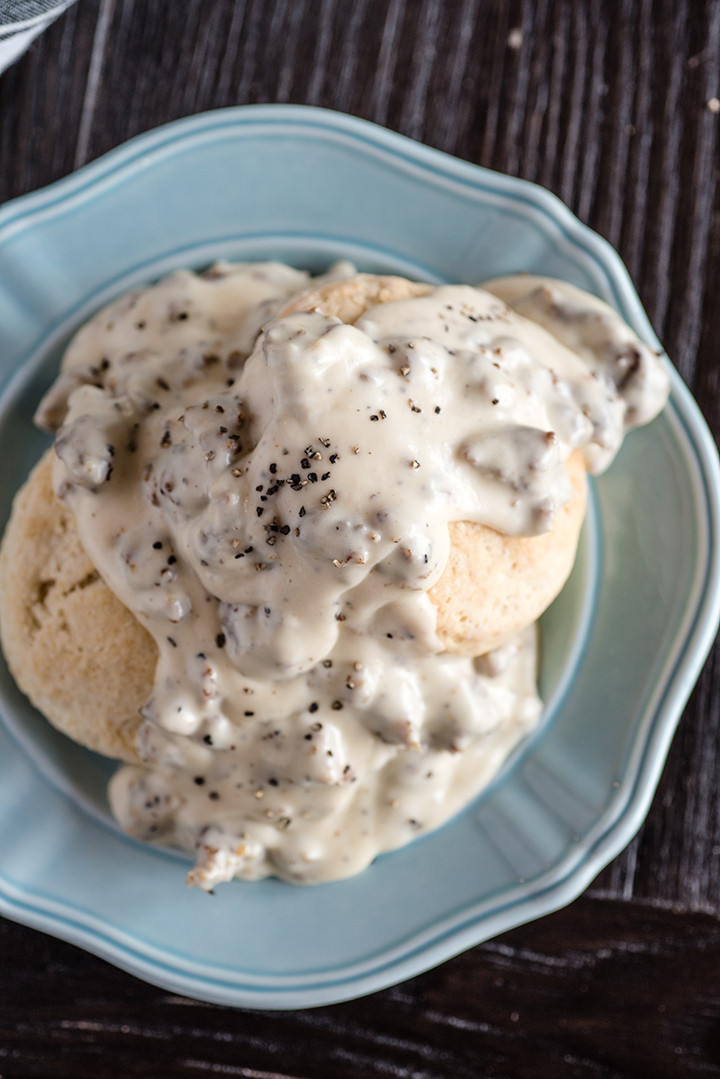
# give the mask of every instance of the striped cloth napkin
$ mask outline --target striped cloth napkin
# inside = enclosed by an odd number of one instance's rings
[[[0,0],[0,73],[20,56],[37,36],[49,26],[51,22],[72,4],[75,0]]]

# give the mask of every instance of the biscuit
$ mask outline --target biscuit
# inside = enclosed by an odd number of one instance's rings
[[[484,525],[468,522],[450,523],[450,556],[442,576],[428,593],[437,611],[437,634],[446,651],[479,656],[503,644],[537,620],[561,590],[573,566],[586,505],[586,471],[580,452],[575,451],[566,462],[573,492],[572,500],[559,511],[551,531],[530,537],[504,535]],[[377,304],[425,295],[432,287],[399,277],[362,274],[297,295],[281,312],[283,316],[300,310],[317,310],[351,324]]]
[[[18,684],[34,704],[58,729],[92,750],[126,761],[136,761],[135,738],[140,722],[139,709],[151,695],[158,648],[148,633],[103,582],[82,547],[72,512],[55,497],[52,486],[52,451],[47,451],[17,496],[0,551],[0,636],[7,661]],[[552,531],[533,537],[506,536],[486,526],[467,522],[450,523],[450,559],[441,577],[428,593],[437,611],[437,634],[446,651],[478,656],[500,645],[534,622],[559,592],[572,567],[585,508],[586,478],[581,455],[576,451],[567,461],[574,497],[559,513]],[[301,293],[280,314],[317,309],[351,324],[375,304],[426,294],[432,287],[389,276],[362,275]]]
[[[530,537],[504,535],[486,526],[468,522],[450,522],[450,556],[442,575],[428,593],[437,611],[437,633],[446,651],[470,655],[480,655],[499,647],[539,618],[563,587],[573,566],[586,504],[586,471],[580,451],[574,451],[566,462],[574,497],[557,513],[552,530]]]
[[[61,731],[90,749],[120,760],[137,761],[133,743],[140,722],[139,709],[151,695],[158,648],[148,633],[107,587],[88,558],[79,539],[73,515],[54,495],[52,484],[53,450],[47,451],[15,499],[12,514],[0,550],[0,635],[7,662],[17,683],[36,707]]]

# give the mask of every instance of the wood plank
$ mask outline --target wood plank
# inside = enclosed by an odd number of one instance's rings
[[[0,966],[0,1076],[51,1076],[55,1079],[95,1079],[99,1075],[125,1076],[174,1077],[209,1074],[296,1079],[360,1079],[377,1075],[423,1079],[478,1079],[481,1075],[555,1079],[560,1075],[590,1077],[720,1075],[720,921],[708,915],[682,915],[669,909],[584,898],[567,909],[478,947],[421,976],[360,1001],[288,1013],[236,1010],[201,1004],[145,985],[94,957],[7,923],[0,925],[0,950],[6,961]]]

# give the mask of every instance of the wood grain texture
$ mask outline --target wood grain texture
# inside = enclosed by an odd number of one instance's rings
[[[327,106],[364,117],[471,161],[543,183],[620,250],[660,338],[701,405],[716,438],[720,430],[720,115],[707,104],[720,96],[720,4],[715,0],[249,0],[78,0],[0,80],[0,199],[5,200],[51,182],[136,134],[168,120],[218,106],[277,101]],[[686,710],[646,824],[631,845],[572,907],[486,944],[405,985],[354,1003],[282,1016],[201,1005],[149,987],[72,947],[0,921],[0,1076],[191,1076],[208,1074],[297,1079],[380,1076],[438,1079],[442,1076],[668,1076],[720,1074],[720,672],[715,649]]]
[[[262,1079],[357,1079],[374,1076],[420,1079],[474,1079],[505,1076],[550,1079],[560,1075],[590,1077],[678,1077],[686,1075],[720,1075],[720,986],[717,975],[720,931],[716,918],[584,897],[563,913],[552,915],[456,957],[435,970],[363,1000],[323,1008],[284,1013],[236,1010],[200,1004],[146,985],[71,947],[5,923],[0,934],[5,961],[0,978],[0,1075],[18,1077],[48,1075],[60,1079],[136,1076],[167,1079],[208,1073]]]

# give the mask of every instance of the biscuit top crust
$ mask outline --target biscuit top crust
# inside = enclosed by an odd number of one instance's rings
[[[39,411],[44,423],[57,427],[55,491],[74,513],[83,545],[103,578],[155,639],[161,657],[136,748],[144,766],[121,768],[110,790],[120,823],[136,835],[170,841],[197,852],[190,882],[206,888],[235,875],[315,881],[350,875],[385,850],[439,824],[476,793],[539,714],[531,633],[484,662],[442,651],[429,592],[448,562],[448,523],[473,521],[513,537],[545,533],[572,494],[564,461],[577,448],[593,472],[610,464],[628,423],[661,407],[660,395],[639,405],[636,382],[615,377],[580,326],[585,356],[486,291],[468,286],[400,286],[389,292],[337,268],[334,288],[279,265],[218,266],[202,277],[182,272],[101,312],[71,344],[64,372]],[[347,323],[332,312],[333,295],[359,306]],[[285,305],[300,288],[306,297]]]

